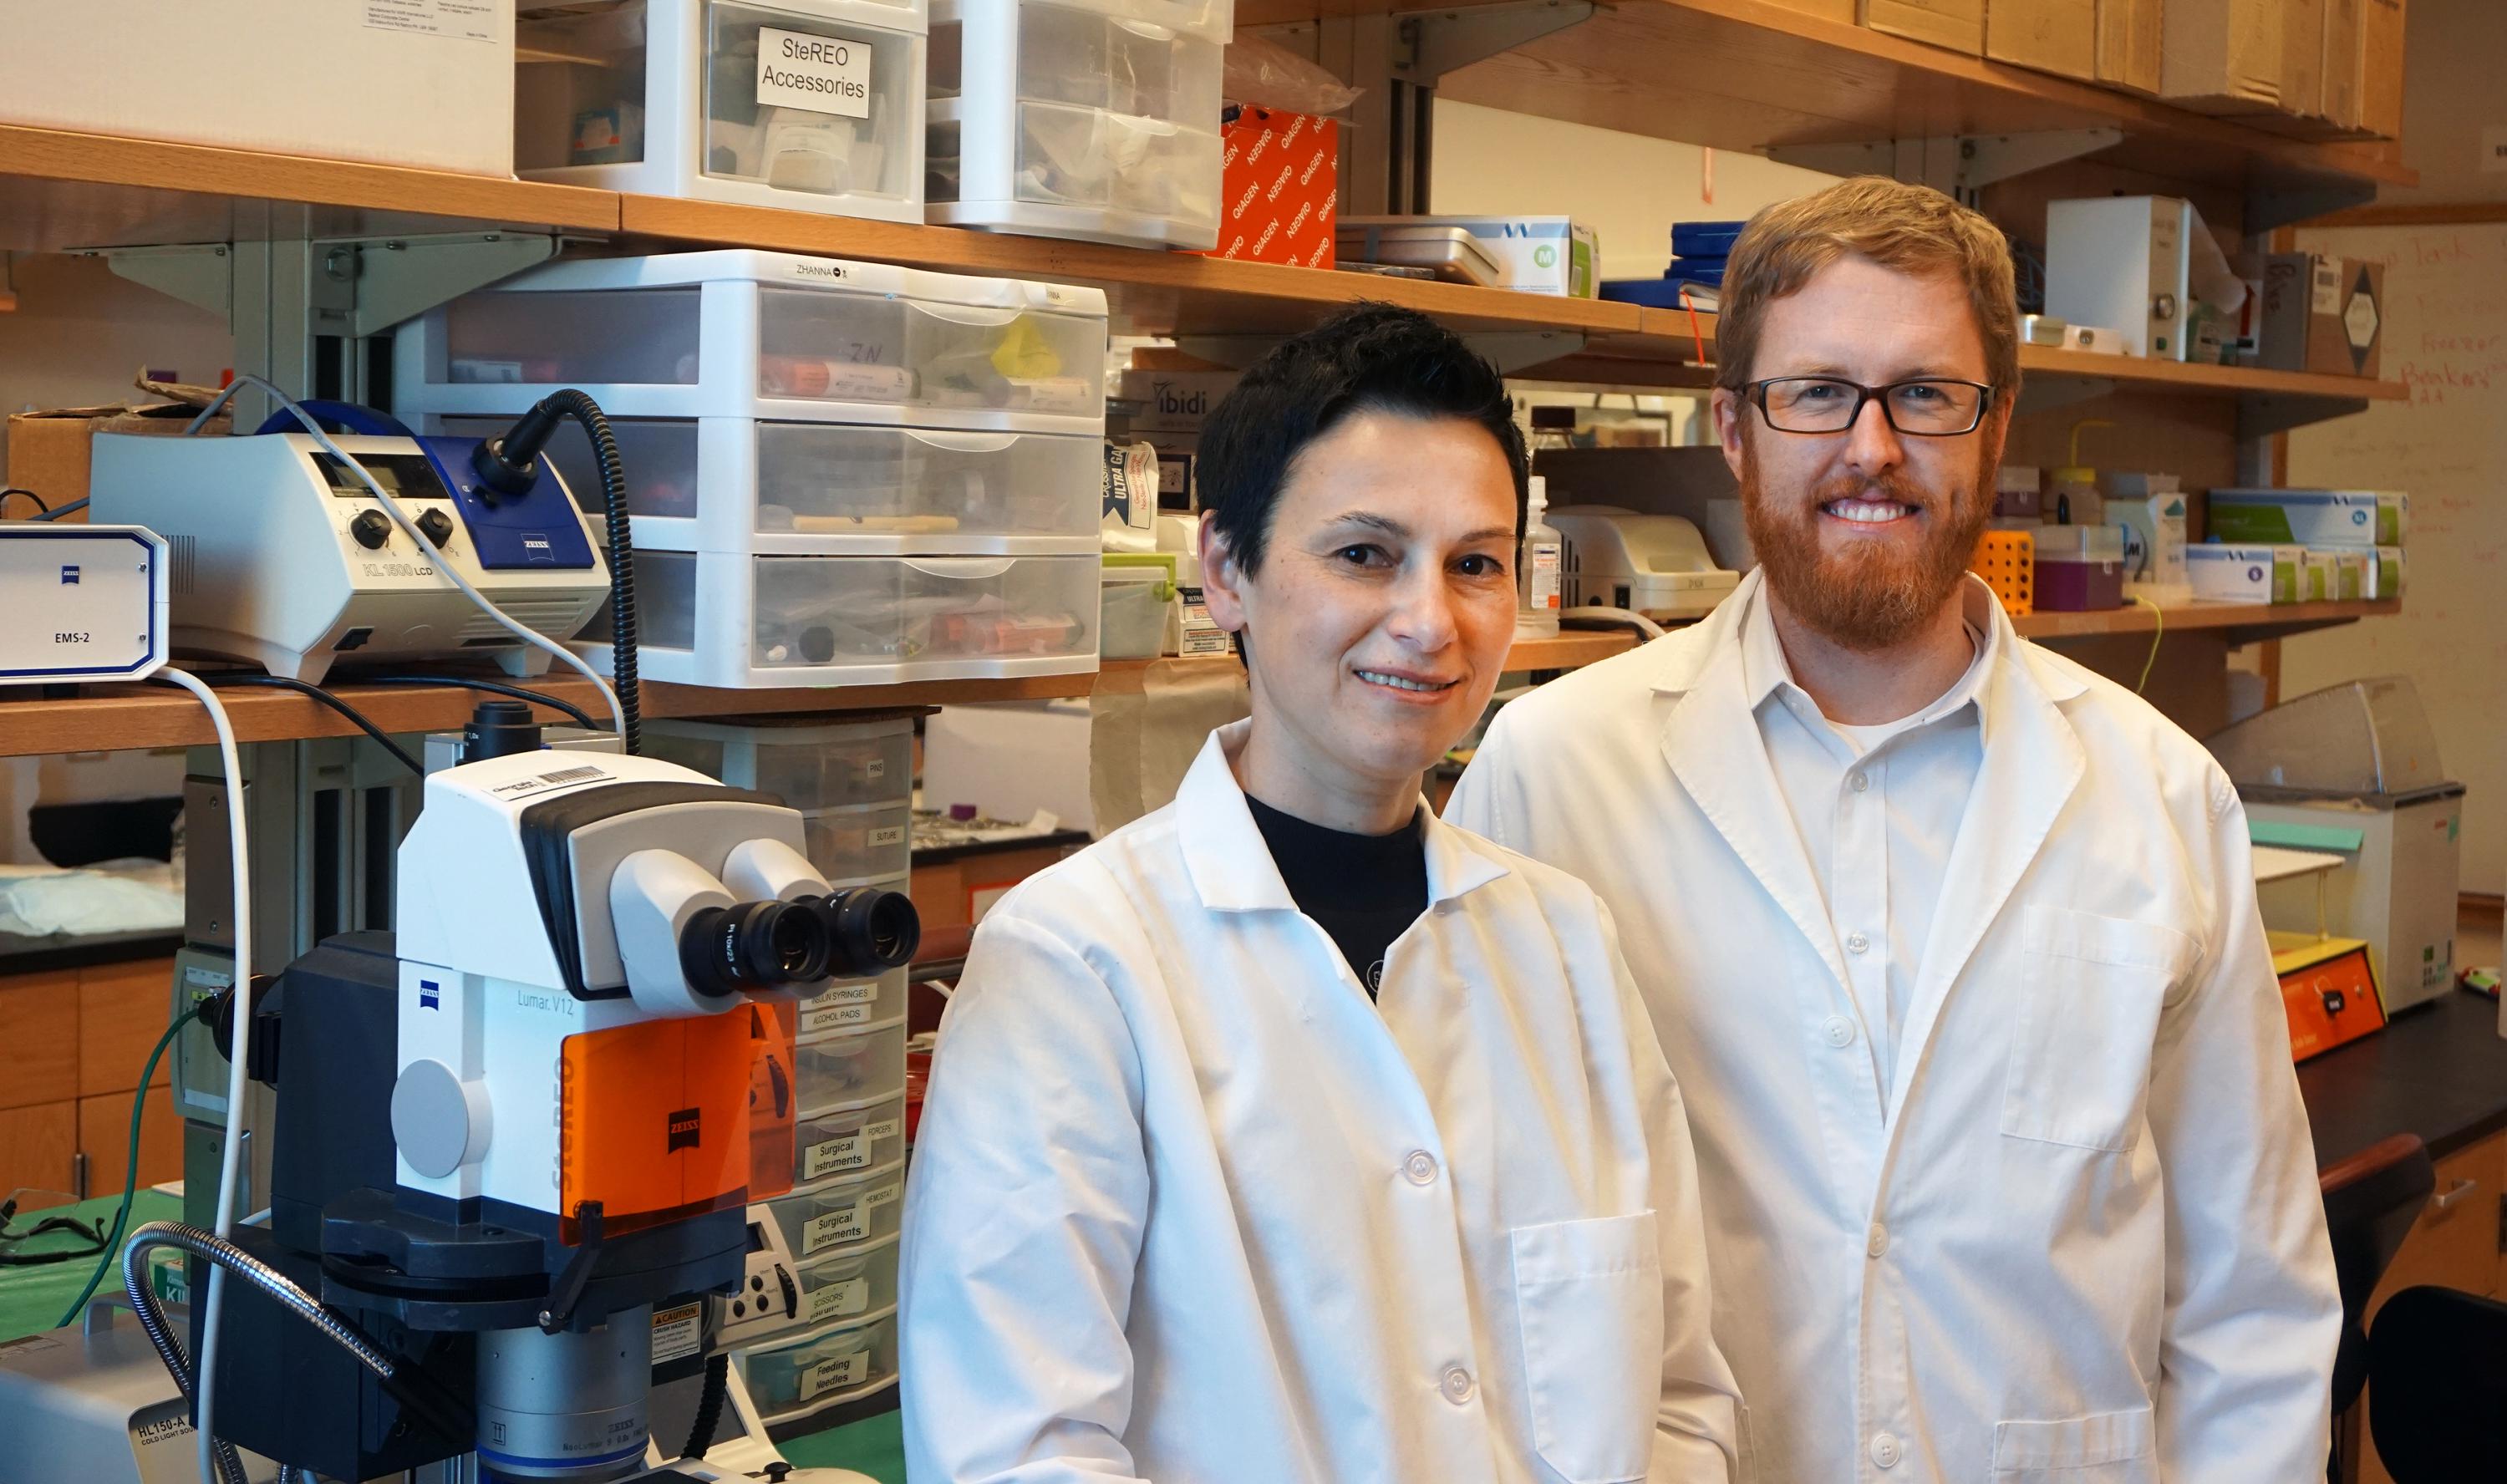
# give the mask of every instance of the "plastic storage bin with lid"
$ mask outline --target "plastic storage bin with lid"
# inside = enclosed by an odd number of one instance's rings
[[[743,1371],[762,1421],[773,1424],[797,1421],[894,1385],[898,1371],[896,1323],[892,1311],[865,1322],[748,1351],[743,1356]]]
[[[855,1107],[898,1097],[903,1092],[906,1030],[903,1020],[863,1029],[807,1036],[793,1048],[795,1102],[803,1120],[813,1120],[838,1109]]]
[[[905,875],[910,869],[912,825],[910,802],[900,801],[803,812],[804,853],[829,882]]]
[[[897,1164],[778,1197],[765,1203],[796,1261],[807,1262],[822,1253],[892,1236],[899,1230],[905,1166]]]
[[[646,679],[730,688],[768,688],[1094,672],[1098,667],[1099,561],[1093,555],[1015,558],[759,556],[636,551],[640,670]],[[608,643],[597,633],[578,643],[599,665],[609,663]]]
[[[934,0],[926,149],[929,221],[1127,244],[1207,249],[1217,245],[1222,174],[1219,135],[1222,53],[1233,27],[1229,0]]]
[[[891,1238],[832,1253],[800,1267],[795,1273],[800,1295],[796,1327],[818,1327],[861,1321],[861,1317],[886,1311],[898,1301],[899,1243]]]
[[[905,1015],[908,1002],[907,969],[899,968],[872,979],[835,982],[813,997],[799,1001],[795,1008],[796,1034],[805,1037],[863,1029],[873,1024]]]
[[[892,1163],[905,1157],[905,1112],[901,1090],[896,1098],[859,1107],[839,1109],[799,1120],[796,1126],[793,1180],[796,1188]]]
[[[655,549],[864,555],[1031,555],[1099,551],[1103,444],[1095,435],[952,430],[707,417],[675,419],[612,419],[626,474],[636,544]],[[549,455],[588,508],[600,488],[587,440],[563,437],[550,445]],[[482,437],[501,435],[519,408],[497,416],[437,416],[434,431]]]
[[[693,768],[726,784],[772,794],[788,807],[805,812],[875,804],[906,805],[911,801],[913,724],[909,717],[895,716],[873,720],[838,722],[765,719],[739,724],[659,718],[644,724],[645,754]]]
[[[517,174],[528,178],[640,193],[909,222],[922,220],[926,13],[924,0],[775,0],[766,4],[714,0],[522,0],[517,18],[515,150]]]
[[[612,419],[725,417],[1103,436],[1108,301],[1101,289],[928,272],[900,267],[739,249],[692,253],[552,263],[435,308],[395,334],[395,411],[442,416],[514,415],[565,385],[586,390]]]

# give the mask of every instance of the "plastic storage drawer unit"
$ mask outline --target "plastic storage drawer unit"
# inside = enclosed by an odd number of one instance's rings
[[[931,679],[991,678],[1091,672],[1098,668],[1099,561],[1093,556],[936,558],[797,557],[637,551],[635,558],[639,612],[639,666],[646,679],[732,688],[896,683]],[[588,653],[608,664],[608,644],[588,633]]]
[[[624,464],[636,544],[656,549],[860,555],[1028,555],[1099,551],[1104,452],[1099,437],[1061,434],[959,431],[709,417],[699,419],[612,421]],[[580,500],[597,501],[600,486],[587,440],[558,439],[548,452]],[[484,437],[501,435],[513,416],[435,418],[440,431]]]
[[[837,1252],[799,1268],[796,1277],[800,1293],[799,1323],[813,1327],[859,1320],[864,1315],[886,1311],[898,1301],[899,1244],[893,1238],[864,1248]]]
[[[903,1101],[901,1097],[865,1107],[843,1110],[801,1120],[796,1129],[794,1181],[797,1187],[896,1162],[905,1156]]]
[[[827,1111],[895,1098],[903,1093],[905,1025],[901,1020],[881,1027],[812,1037],[794,1047],[795,1101],[804,1119],[813,1119]]]
[[[905,1015],[908,1001],[907,969],[899,968],[873,979],[838,982],[796,1006],[796,1034],[805,1037],[864,1029],[870,1025]]]
[[[1233,27],[1229,0],[935,0],[926,150],[928,216],[934,222],[1128,244],[1208,249],[1217,245],[1221,170],[1219,134],[1222,54]]]
[[[803,812],[804,853],[829,882],[900,875],[909,872],[912,830],[911,804],[901,802]]]
[[[840,1247],[854,1246],[894,1235],[900,1226],[904,1170],[900,1164],[765,1202],[796,1260],[806,1260]]]
[[[552,391],[570,385],[590,393],[612,418],[731,417],[1103,436],[1108,303],[1102,290],[736,249],[550,264],[426,312],[395,335],[397,410],[438,416],[517,414]]]
[[[852,1328],[837,1330],[772,1349],[747,1351],[743,1371],[762,1421],[775,1424],[796,1421],[894,1384],[898,1368],[895,1319],[890,1315]]]
[[[909,805],[912,785],[912,721],[905,717],[857,722],[785,724],[773,721],[740,725],[672,719],[648,721],[644,734],[646,754],[687,766],[726,784],[772,794],[788,807],[805,812],[870,804]]]
[[[926,13],[923,0],[774,0],[769,5],[716,0],[523,0],[517,19],[523,64],[516,69],[515,148],[517,173],[528,178],[623,191],[907,222],[922,220]]]

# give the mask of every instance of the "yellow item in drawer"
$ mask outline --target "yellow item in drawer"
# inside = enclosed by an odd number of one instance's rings
[[[1007,379],[1036,380],[1059,377],[1065,368],[1062,357],[1030,318],[1022,316],[1010,322],[992,353],[991,360],[995,369]]]

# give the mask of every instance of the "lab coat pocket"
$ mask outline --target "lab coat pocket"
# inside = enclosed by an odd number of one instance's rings
[[[1996,1427],[1993,1466],[1996,1480],[2021,1484],[2151,1484],[2156,1480],[2154,1412],[2147,1408],[2052,1421],[2003,1421]]]
[[[1655,1213],[1649,1210],[1635,1214],[1516,1228],[1509,1234],[1534,1443],[1546,1464],[1571,1484],[1618,1484],[1647,1477],[1653,1443],[1663,1366],[1664,1297]]]
[[[2031,905],[2023,917],[2017,984],[2011,987],[2014,1011],[2001,1131],[2008,1136],[2071,1146],[2125,1151],[2136,1144],[2147,1102],[2150,1061],[2162,1007],[2197,957],[2193,940],[2162,924],[2102,917],[2056,907]]]

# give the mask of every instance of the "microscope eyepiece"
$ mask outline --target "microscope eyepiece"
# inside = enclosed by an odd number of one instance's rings
[[[909,962],[920,944],[920,917],[907,894],[871,887],[856,887],[803,900],[822,921],[830,948],[828,973],[837,978],[867,977]]]
[[[680,935],[681,965],[691,984],[702,993],[715,995],[771,991],[828,977],[831,952],[830,935],[821,915],[803,903],[763,900],[700,911],[689,919]]]

